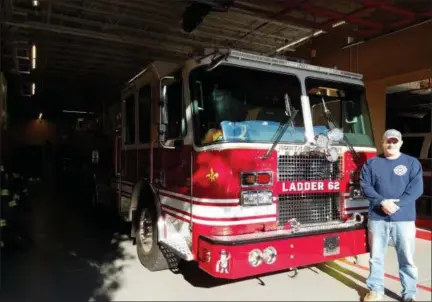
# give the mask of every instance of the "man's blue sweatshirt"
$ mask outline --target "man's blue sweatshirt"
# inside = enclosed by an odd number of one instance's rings
[[[422,168],[420,162],[415,158],[405,154],[401,154],[397,159],[389,159],[381,155],[368,160],[361,170],[360,183],[363,194],[363,196],[369,200],[369,220],[400,221],[414,221],[416,218],[416,201],[423,193],[423,177]],[[385,214],[381,207],[381,202],[386,199],[400,199],[396,204],[401,208],[392,215]]]

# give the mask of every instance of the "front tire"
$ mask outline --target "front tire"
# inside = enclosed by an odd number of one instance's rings
[[[157,215],[155,210],[150,207],[142,207],[137,214],[137,225],[135,234],[138,257],[142,265],[150,271],[158,271],[168,269],[169,267],[168,263],[158,243]]]

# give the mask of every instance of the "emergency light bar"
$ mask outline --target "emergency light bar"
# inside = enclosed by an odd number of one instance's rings
[[[229,50],[229,57],[236,58],[240,60],[248,60],[280,66],[289,67],[298,69],[307,70],[328,74],[346,77],[360,80],[363,79],[363,75],[361,74],[345,71],[324,67],[307,64],[305,63],[295,62],[264,56],[248,53],[243,52],[235,50]]]

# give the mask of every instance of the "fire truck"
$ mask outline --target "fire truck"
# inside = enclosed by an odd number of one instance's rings
[[[198,262],[199,268],[217,278],[236,279],[296,268],[367,253],[367,222],[368,202],[361,194],[359,183],[360,169],[367,159],[376,155],[376,151],[364,85],[360,74],[228,49],[206,51],[181,64],[155,61],[124,85],[119,111],[111,114],[118,123],[113,131],[114,167],[109,185],[117,212],[129,222],[140,262],[150,271],[168,269],[180,260]]]

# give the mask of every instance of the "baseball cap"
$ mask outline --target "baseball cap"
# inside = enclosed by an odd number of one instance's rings
[[[402,136],[400,132],[398,130],[392,129],[390,129],[386,131],[383,136],[384,140],[390,139],[391,138],[395,138],[399,140],[402,140]]]

